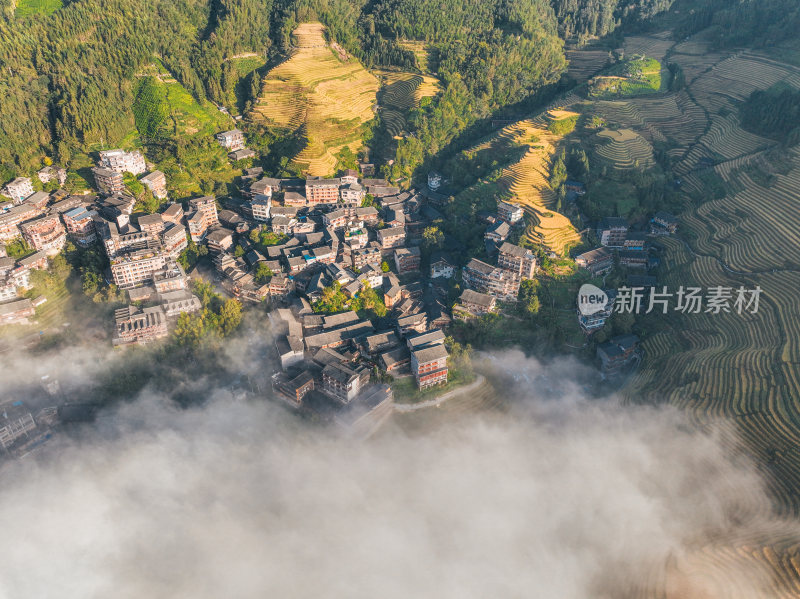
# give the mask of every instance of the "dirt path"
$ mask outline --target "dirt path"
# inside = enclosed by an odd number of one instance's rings
[[[453,397],[463,393],[472,391],[480,386],[485,381],[485,377],[481,374],[477,374],[476,380],[472,383],[464,387],[460,387],[445,393],[429,400],[412,404],[395,404],[394,407],[395,412],[405,413],[440,405]]]

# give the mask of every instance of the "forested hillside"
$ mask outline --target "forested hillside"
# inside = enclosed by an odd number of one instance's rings
[[[319,20],[326,25],[330,37],[367,66],[395,66],[414,71],[417,61],[412,51],[402,48],[398,41],[411,38],[427,42],[444,87],[443,97],[413,116],[411,124],[417,133],[415,140],[401,146],[397,174],[410,174],[426,156],[437,151],[472,121],[510,103],[518,102],[549,84],[557,82],[566,65],[560,36],[605,34],[623,19],[644,17],[668,7],[670,0],[640,0],[621,9],[617,0],[579,1],[549,0],[379,0],[369,3],[353,0],[72,0],[50,14],[14,13],[10,0],[0,0],[0,69],[0,163],[8,170],[1,178],[37,167],[45,154],[68,166],[73,155],[104,145],[118,143],[136,127],[132,108],[138,87],[135,75],[156,57],[197,100],[209,100],[232,107],[240,101],[240,74],[231,58],[246,53],[276,64],[291,46],[291,33],[298,23]],[[251,95],[259,89],[258,73],[250,73],[246,82]]]
[[[800,21],[800,4],[795,0],[699,0],[687,5],[686,15],[676,32],[677,37],[684,37],[710,27],[710,36],[717,47],[731,47],[742,45],[767,46],[796,35]]]

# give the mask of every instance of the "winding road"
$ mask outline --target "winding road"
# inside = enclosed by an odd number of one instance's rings
[[[480,386],[485,381],[485,377],[478,373],[475,381],[466,386],[457,388],[447,392],[432,399],[412,404],[394,404],[394,411],[404,413],[432,407],[438,406],[452,398],[463,393],[472,391]]]

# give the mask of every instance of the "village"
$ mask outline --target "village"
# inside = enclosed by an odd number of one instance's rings
[[[471,321],[515,305],[523,282],[537,277],[541,254],[508,241],[526,223],[523,208],[515,202],[499,200],[495,214],[483,215],[486,225],[484,241],[489,262],[473,258],[464,261],[445,241],[423,261],[421,247],[426,229],[439,218],[446,178],[432,171],[423,187],[402,189],[384,179],[368,178],[349,168],[335,178],[271,178],[259,166],[242,170],[238,197],[199,196],[182,203],[169,201],[165,173],[150,169],[140,151],[101,150],[92,172],[97,194],[70,195],[60,188],[54,192],[34,191],[31,179],[18,176],[1,191],[10,201],[0,205],[0,243],[10,243],[21,237],[36,252],[15,261],[0,245],[0,324],[29,323],[46,297],[26,298],[32,269],[41,269],[71,241],[82,248],[98,243],[108,257],[107,281],[126,293],[129,304],[114,311],[113,347],[145,345],[168,336],[180,315],[200,311],[201,301],[192,291],[191,278],[208,280],[224,295],[251,305],[269,305],[276,355],[283,369],[273,377],[274,392],[293,408],[368,428],[386,417],[393,401],[392,380],[410,378],[421,392],[448,383],[449,363],[445,332],[454,320]],[[674,233],[678,222],[671,214],[655,214],[647,231],[631,231],[623,218],[605,218],[596,225],[599,247],[575,256],[575,265],[600,278],[618,263],[642,274],[630,275],[627,283],[649,289],[656,281],[646,273],[657,265],[648,250],[648,237]],[[621,335],[598,345],[597,356],[603,377],[613,378],[642,360],[636,335]],[[160,213],[135,213],[135,200],[126,189],[125,173],[136,176],[162,204]],[[217,133],[216,140],[235,162],[248,152],[241,130]],[[205,248],[213,268],[186,273],[180,258],[189,245]],[[577,315],[587,337],[602,327],[612,314],[615,291],[610,289],[607,309],[588,317]],[[36,173],[41,182],[65,182],[65,169],[48,166]],[[453,302],[453,279],[459,278],[461,291]],[[574,193],[582,193],[581,182],[568,182]],[[361,173],[372,174],[372,165],[360,164]]]

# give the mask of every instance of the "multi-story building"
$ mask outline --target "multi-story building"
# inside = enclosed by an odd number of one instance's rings
[[[209,250],[217,252],[224,252],[233,246],[233,232],[222,227],[212,229],[206,237],[206,239]]]
[[[106,195],[112,195],[120,193],[125,189],[123,173],[104,167],[93,167],[91,170],[95,180],[95,185],[100,192]]]
[[[28,197],[34,193],[34,191],[31,179],[26,177],[19,177],[6,184],[2,191],[2,195],[11,198],[16,205],[20,204]]]
[[[184,213],[183,209],[180,203],[173,203],[168,206],[161,214],[162,218],[165,222],[170,222],[178,225],[182,224]]]
[[[460,306],[469,312],[474,315],[482,315],[493,311],[496,306],[496,301],[493,296],[475,291],[471,289],[465,289],[460,296]]]
[[[516,301],[518,294],[521,280],[519,276],[512,272],[501,268],[495,267],[473,258],[462,270],[463,283],[470,288],[493,296],[498,299],[505,301]]]
[[[624,335],[619,335],[604,343],[597,346],[597,356],[600,361],[602,375],[607,378],[618,375],[641,359],[639,348],[639,338],[635,335],[628,334]]]
[[[663,235],[674,234],[677,230],[678,224],[678,220],[673,214],[661,211],[655,214],[651,220],[650,233],[657,235]]]
[[[447,363],[448,353],[444,345],[433,345],[417,350],[411,352],[411,368],[419,388],[424,389],[433,386],[447,383],[448,369]]]
[[[0,214],[0,241],[11,241],[20,235],[18,224],[34,218],[40,213],[35,207],[25,204],[13,206],[13,207],[4,213]]]
[[[307,371],[303,371],[291,380],[281,373],[277,374],[273,377],[273,385],[276,390],[289,401],[291,405],[297,406],[301,405],[304,397],[314,389],[315,383],[313,376]],[[286,349],[290,353],[294,353],[285,336],[281,336],[281,345],[286,347],[279,347],[279,352]],[[300,346],[302,356],[302,340]]]
[[[163,268],[166,262],[167,258],[159,242],[148,242],[147,247],[123,252],[111,259],[111,271],[114,282],[119,288],[128,289],[151,280],[155,272]]]
[[[430,271],[430,278],[452,278],[455,273],[455,265],[450,257],[440,252],[436,252],[431,256]]]
[[[497,210],[498,218],[512,225],[524,220],[524,212],[522,206],[519,204],[503,201],[499,201]]]
[[[614,265],[614,256],[613,251],[605,247],[601,247],[586,252],[575,257],[575,261],[576,265],[587,270],[595,276],[602,274],[611,270]]]
[[[144,173],[147,169],[144,157],[139,151],[127,152],[121,149],[113,149],[115,150],[99,151],[99,166],[105,168],[121,173],[128,172],[137,175]]]
[[[114,222],[106,221],[99,221],[95,218],[95,227],[102,240],[107,256],[111,259],[121,252],[147,248],[148,243],[155,240],[152,236],[145,232],[133,231],[121,234],[117,226]]]
[[[2,304],[0,304],[0,325],[11,324],[27,324],[29,318],[35,316],[35,308],[30,298],[25,298]]]
[[[115,334],[113,340],[113,346],[122,346],[138,344],[143,345],[164,337],[168,335],[167,320],[163,308],[159,306],[141,309],[133,305],[115,311]]]
[[[647,269],[649,264],[649,257],[647,252],[642,251],[624,250],[619,250],[619,261],[620,265],[630,268],[638,268]]]
[[[599,241],[602,246],[611,247],[623,247],[626,236],[629,228],[626,219],[618,217],[606,217],[601,220],[598,226],[596,233]]]
[[[166,259],[163,266],[152,273],[153,286],[157,294],[163,294],[186,289],[187,285],[187,278],[183,269],[174,259]]]
[[[39,170],[37,174],[40,181],[45,184],[55,180],[60,187],[66,182],[67,176],[67,172],[64,168],[56,166],[46,166]]]
[[[340,195],[343,202],[355,205],[360,205],[366,194],[362,186],[356,182],[343,185],[340,189]]]
[[[309,204],[313,205],[337,203],[340,197],[339,189],[340,185],[340,179],[336,178],[332,179],[307,179],[305,188],[306,192],[306,198]]]
[[[307,205],[307,200],[305,196],[301,193],[294,191],[286,191],[284,194],[284,206],[298,207],[302,207]]]
[[[165,175],[161,170],[156,170],[140,178],[140,182],[147,186],[155,197],[162,200],[167,198],[167,184]]]
[[[165,227],[161,214],[156,213],[154,214],[149,214],[138,217],[138,225],[141,232],[146,234],[152,238],[157,238],[163,231]]]
[[[169,227],[162,232],[160,236],[162,241],[165,253],[172,257],[177,257],[188,245],[187,233],[186,229],[183,225],[170,223]]]
[[[498,266],[506,270],[513,272],[522,279],[532,279],[536,272],[538,267],[538,257],[529,249],[505,242],[499,249],[498,258]]]
[[[252,216],[254,220],[265,222],[270,220],[271,212],[271,193],[270,196],[264,195],[255,195],[251,201]]]
[[[51,256],[58,254],[64,246],[66,242],[66,231],[58,214],[54,213],[43,217],[29,221],[20,225],[20,229],[25,240],[34,248],[38,251],[42,251]]]
[[[361,223],[352,225],[345,233],[344,238],[345,242],[355,249],[366,246],[368,242],[368,233]]]
[[[390,227],[392,228],[382,229],[377,231],[377,239],[383,251],[391,251],[404,245],[406,240],[406,235],[403,227]]]
[[[354,268],[361,269],[367,265],[371,265],[379,267],[383,259],[381,249],[377,243],[374,242],[364,247],[358,248],[349,248],[349,246],[345,246],[344,253],[345,262],[349,261]]]
[[[348,403],[359,394],[362,386],[363,378],[362,374],[343,364],[332,362],[325,366],[322,372],[323,387],[326,392],[343,403]]]
[[[352,169],[346,169],[342,174],[340,178],[341,184],[342,186],[358,183],[358,172]]]
[[[62,218],[68,234],[77,243],[83,246],[87,246],[96,240],[95,218],[98,212],[90,210],[83,206],[78,206],[67,211],[62,214]]]
[[[511,227],[507,222],[500,220],[488,226],[484,234],[484,238],[497,244],[504,242],[509,236],[511,232]]]
[[[187,222],[190,235],[193,241],[198,242],[202,240],[210,228],[219,224],[217,209],[215,199],[210,196],[205,196],[200,198],[195,198],[189,201],[190,208],[193,212],[192,216],[188,218]]]
[[[419,247],[412,247],[408,248],[399,248],[394,250],[394,260],[398,274],[402,274],[419,270],[421,258],[421,253]]]
[[[606,305],[600,310],[592,314],[586,315],[582,313],[579,306],[577,312],[580,326],[586,334],[590,334],[603,327],[606,321],[612,314],[615,301],[617,294],[617,290],[604,290],[608,298]]]
[[[637,251],[645,251],[647,244],[647,235],[642,232],[631,232],[629,231],[624,241],[623,248],[624,250]]]
[[[215,137],[218,143],[223,147],[230,152],[241,149],[245,147],[245,142],[244,133],[240,130],[234,129],[225,132],[217,133]]]

